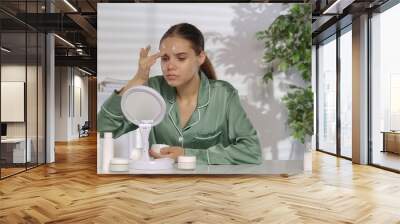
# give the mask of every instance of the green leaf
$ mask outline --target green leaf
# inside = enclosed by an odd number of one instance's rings
[[[279,64],[278,69],[279,70],[284,72],[287,71],[288,67],[288,63],[284,61],[283,61]]]
[[[273,80],[273,72],[270,71],[266,73],[265,74],[263,77],[264,82],[265,82],[267,85],[269,81]]]
[[[310,4],[294,4],[288,14],[278,16],[268,29],[260,31],[256,33],[256,38],[264,43],[265,49],[263,59],[267,66],[266,71],[262,78],[265,83],[269,83],[273,79],[274,71],[286,71],[289,69],[296,71],[294,74],[298,75],[306,82],[307,87],[303,88],[296,86],[291,86],[287,94],[282,99],[288,110],[288,118],[287,123],[291,131],[292,136],[304,143],[306,136],[313,135],[313,94],[311,88],[311,40],[312,36],[311,19],[312,10]]]

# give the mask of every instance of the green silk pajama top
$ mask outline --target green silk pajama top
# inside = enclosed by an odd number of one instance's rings
[[[166,144],[172,146],[178,146],[183,147],[186,155],[196,156],[198,164],[261,164],[261,149],[259,140],[257,134],[240,103],[239,97],[236,89],[230,83],[220,80],[209,80],[204,73],[200,73],[201,79],[197,105],[186,126],[182,129],[180,124],[179,111],[176,101],[176,89],[168,85],[162,76],[151,77],[148,81],[148,86],[159,92],[166,102],[166,114],[162,122],[152,128],[149,139],[149,144]],[[102,106],[98,116],[98,131],[103,133],[106,132],[112,132],[115,139],[116,138],[139,127],[126,119],[123,114],[121,108],[121,97],[114,91]]]

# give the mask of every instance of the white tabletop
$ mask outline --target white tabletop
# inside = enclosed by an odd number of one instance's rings
[[[110,171],[106,172],[99,172],[99,174],[243,174],[266,175],[276,175],[285,174],[290,175],[297,174],[303,172],[303,160],[265,160],[262,164],[258,165],[251,164],[231,165],[197,165],[195,170],[186,170],[178,169],[175,163],[173,169],[165,170],[136,170],[132,168],[127,172],[114,172]],[[130,167],[132,167],[132,162],[130,162]]]

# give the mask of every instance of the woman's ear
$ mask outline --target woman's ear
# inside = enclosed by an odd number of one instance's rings
[[[207,56],[206,55],[204,51],[201,51],[198,57],[199,64],[200,66],[204,63]]]

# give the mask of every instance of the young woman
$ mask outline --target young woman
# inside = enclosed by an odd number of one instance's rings
[[[214,70],[204,51],[204,39],[202,33],[193,25],[186,23],[182,23],[173,26],[164,34],[160,41],[159,52],[149,56],[150,46],[141,49],[138,70],[135,76],[119,91],[115,91],[103,105],[98,115],[98,132],[113,132],[114,139],[138,127],[128,121],[123,115],[120,104],[122,96],[127,89],[140,85],[147,85],[158,91],[163,97],[167,106],[167,114],[162,122],[153,128],[150,134],[150,144],[166,144],[171,146],[161,150],[161,154],[155,154],[150,151],[151,155],[155,157],[169,157],[175,159],[181,155],[195,155],[199,163],[212,164],[261,164],[261,152],[259,140],[256,132],[241,105],[237,90],[225,81],[217,80]],[[163,76],[149,77],[150,68],[160,57]]]

